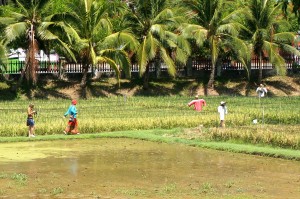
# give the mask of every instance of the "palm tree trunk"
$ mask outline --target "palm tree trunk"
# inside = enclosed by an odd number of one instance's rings
[[[262,75],[263,71],[262,66],[263,68],[262,64],[263,66],[262,59],[262,55],[260,52],[259,57],[259,70],[258,83],[260,84],[262,80]]]
[[[246,62],[247,64],[247,68],[248,72],[247,70],[247,77],[249,83],[251,80],[251,79],[252,65],[251,67],[252,63],[252,59],[250,57],[250,60]]]
[[[212,64],[210,76],[207,86],[209,88],[213,88],[214,81],[215,75],[215,67],[216,69],[215,64],[213,61]]]
[[[28,64],[26,64],[25,67],[25,69],[22,68],[21,71],[20,78],[19,78],[17,83],[15,87],[14,86],[13,91],[18,91],[18,90],[21,86],[23,82],[25,74],[27,70]]]
[[[35,57],[37,50],[38,52],[38,46],[35,37],[35,30],[33,24],[31,24],[31,27],[29,33],[29,46],[26,63],[26,67],[24,72],[30,87],[33,85],[34,86],[36,85],[37,81],[37,76],[36,71],[38,64],[38,62]]]
[[[143,81],[144,79],[143,84],[143,88],[144,90],[148,90],[149,86],[149,79],[150,73],[149,68],[149,64],[147,64],[145,72],[143,76]]]
[[[213,86],[215,78],[216,62],[217,64],[218,53],[217,44],[218,38],[214,39],[213,35],[212,37],[209,38],[211,47],[210,51],[211,55],[211,71],[209,79],[207,86],[207,89],[213,89]]]
[[[84,63],[83,66],[82,70],[83,69],[82,73],[83,71],[83,76],[81,82],[81,87],[84,88],[86,87],[87,79],[88,68],[88,64]]]

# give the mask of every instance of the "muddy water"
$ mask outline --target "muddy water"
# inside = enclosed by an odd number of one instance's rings
[[[0,144],[0,198],[173,198],[181,198],[185,199],[192,198],[300,198],[300,162],[231,153],[172,144],[154,143],[145,141],[126,139],[95,139],[93,140],[74,140],[47,142],[8,143]],[[12,178],[18,176],[26,176],[22,179]]]

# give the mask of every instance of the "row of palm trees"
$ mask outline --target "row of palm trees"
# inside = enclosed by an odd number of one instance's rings
[[[291,27],[291,21],[287,20],[286,14],[289,10],[286,1],[265,0],[140,0],[15,0],[7,6],[1,6],[0,21],[4,34],[0,35],[0,57],[5,54],[5,47],[24,47],[27,51],[26,66],[24,70],[24,75],[29,83],[36,84],[37,80],[35,71],[38,64],[35,58],[35,54],[39,48],[48,53],[52,49],[71,60],[83,63],[83,76],[81,82],[82,86],[86,87],[88,68],[99,62],[106,62],[114,68],[117,78],[120,79],[120,70],[124,71],[129,79],[131,62],[136,62],[140,69],[140,74],[144,79],[144,88],[148,88],[149,74],[149,65],[159,59],[168,66],[168,71],[171,76],[176,76],[176,65],[185,64],[189,57],[196,54],[210,58],[212,67],[208,87],[213,87],[216,69],[222,56],[229,55],[236,60],[242,63],[247,70],[250,78],[251,57],[256,56],[260,59],[260,67],[259,82],[262,78],[262,60],[267,57],[276,68],[279,74],[285,74],[285,62],[279,52],[285,52],[291,54],[300,55],[296,48],[292,46],[295,36]]]

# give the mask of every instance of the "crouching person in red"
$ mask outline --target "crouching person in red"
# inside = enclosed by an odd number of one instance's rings
[[[64,115],[65,118],[68,114],[69,115],[69,119],[68,124],[64,132],[64,134],[79,134],[78,129],[77,112],[76,106],[77,102],[76,100],[72,100],[72,104],[69,107],[67,111]]]

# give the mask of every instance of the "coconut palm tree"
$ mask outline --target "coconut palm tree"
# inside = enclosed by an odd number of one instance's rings
[[[123,26],[129,28],[137,36],[140,45],[136,54],[135,55],[139,68],[140,75],[144,77],[144,83],[143,88],[148,90],[149,82],[149,72],[150,64],[154,62],[158,59],[162,60],[165,64],[167,66],[168,72],[171,76],[175,76],[176,72],[176,62],[181,63],[185,63],[190,53],[190,48],[189,44],[179,33],[176,29],[184,19],[182,10],[173,6],[168,0],[151,0],[147,1],[139,0],[133,0],[128,4],[129,8],[129,12],[124,17],[124,21],[122,21]]]
[[[127,55],[126,49],[137,49],[137,44],[134,37],[127,31],[113,32],[113,28],[110,16],[112,15],[111,10],[119,10],[111,5],[126,5],[124,4],[111,4],[111,2],[104,0],[72,0],[68,5],[69,10],[66,13],[66,17],[65,21],[68,26],[68,30],[67,31],[71,39],[71,44],[77,55],[78,59],[77,61],[83,63],[83,76],[81,82],[82,87],[86,87],[89,68],[94,66],[97,62],[104,62],[109,64],[115,70],[118,81],[120,77],[120,69],[124,69],[126,74],[130,76],[130,61]]]
[[[229,9],[228,4],[233,2],[228,2],[224,0],[183,0],[181,3],[190,10],[190,14],[194,16],[193,24],[184,24],[182,31],[184,36],[191,39],[195,39],[198,46],[203,46],[208,48],[210,53],[211,65],[211,71],[209,80],[207,86],[209,88],[213,88],[213,85],[215,77],[216,64],[218,60],[220,52],[223,51],[233,50],[238,57],[242,57],[245,52],[246,46],[244,42],[238,37],[239,31],[243,28],[242,24],[235,20],[241,14],[242,10],[238,9],[234,10]]]
[[[280,54],[281,52],[285,52],[291,55],[300,55],[300,54],[296,48],[292,46],[292,42],[294,41],[295,37],[295,33],[286,31],[288,28],[289,24],[285,19],[284,21],[281,13],[282,5],[272,0],[250,0],[247,10],[249,11],[249,15],[246,16],[247,21],[246,23],[250,33],[250,39],[252,56],[253,55],[259,58],[259,71],[258,82],[260,83],[262,79],[263,74],[263,59],[265,58],[269,60],[276,69],[278,74],[284,75],[286,72],[286,67],[284,58]]]
[[[5,24],[5,39],[8,44],[21,39],[25,41],[26,51],[26,55],[25,68],[21,76],[20,81],[21,82],[24,74],[29,83],[35,85],[37,81],[37,77],[36,72],[38,66],[38,62],[35,56],[38,52],[40,44],[46,41],[55,41],[65,48],[67,52],[69,52],[72,56],[72,53],[67,45],[56,35],[50,31],[51,27],[59,27],[61,22],[54,22],[52,21],[54,14],[49,11],[51,0],[15,0],[15,7],[5,6],[2,7],[4,15],[0,16],[0,23]]]

